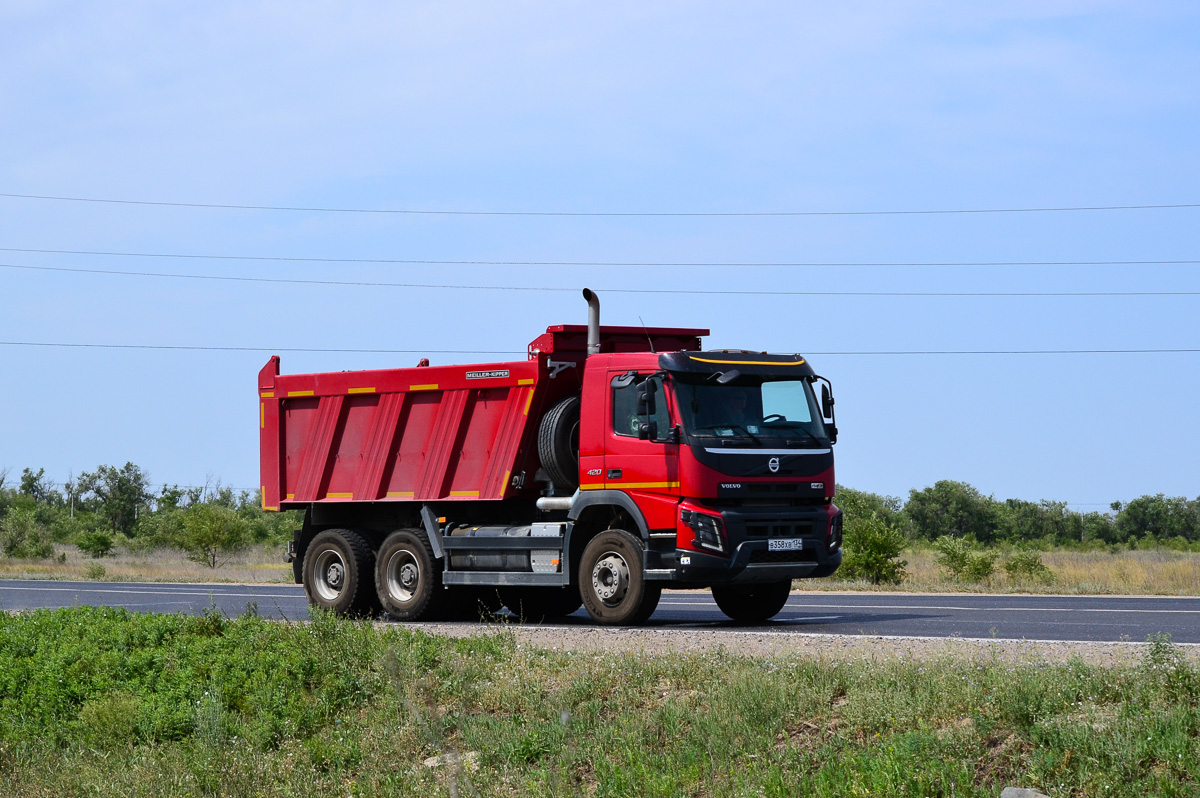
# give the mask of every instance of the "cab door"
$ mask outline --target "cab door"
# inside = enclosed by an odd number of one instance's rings
[[[672,442],[675,417],[660,375],[613,370],[608,373],[608,390],[604,439],[605,443],[604,472],[605,488],[626,491],[642,511],[650,529],[675,529],[676,507],[680,497],[678,442]],[[639,414],[638,392],[645,394],[653,412]],[[645,438],[639,437],[639,428],[643,426],[656,427],[655,434]]]

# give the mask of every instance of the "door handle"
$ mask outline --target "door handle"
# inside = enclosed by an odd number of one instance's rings
[[[622,478],[622,469],[607,469],[607,479],[611,479],[613,480]]]

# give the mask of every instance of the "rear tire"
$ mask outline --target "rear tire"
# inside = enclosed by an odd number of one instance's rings
[[[789,597],[791,588],[791,579],[778,582],[760,584],[712,586],[713,597],[721,611],[734,621],[745,623],[761,622],[773,617],[783,609]]]
[[[579,468],[578,464],[580,411],[580,397],[572,396],[557,403],[543,418],[539,427],[538,448],[543,467],[555,486],[564,491],[575,490],[579,484]]]
[[[433,556],[431,547],[424,533],[416,530],[398,530],[386,538],[376,557],[375,582],[379,601],[384,611],[395,620],[412,621],[433,619],[447,604],[448,598],[442,584],[442,572]]]
[[[563,587],[514,587],[500,589],[500,597],[506,607],[524,623],[537,623],[562,617],[572,614],[582,606],[583,601],[579,591],[569,586]]]
[[[310,604],[344,616],[370,614],[376,605],[371,581],[374,569],[374,555],[363,537],[354,531],[346,529],[334,529],[321,532],[314,537],[305,553],[302,572],[303,582]]]
[[[646,582],[642,568],[644,545],[640,539],[623,530],[607,530],[596,536],[584,549],[579,566],[578,579],[583,605],[594,620],[603,625],[639,625],[648,619],[656,607],[661,596],[661,586]]]

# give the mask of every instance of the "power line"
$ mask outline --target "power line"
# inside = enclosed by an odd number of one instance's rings
[[[157,253],[117,251],[0,247],[0,252],[119,257],[210,260],[323,263],[434,265],[495,266],[642,267],[984,267],[1007,266],[1109,266],[1132,265],[1200,265],[1200,259],[1033,261],[896,261],[892,262],[848,261],[595,261],[422,259],[272,256],[213,254]]]
[[[706,212],[688,211],[654,212],[636,211],[605,212],[571,211],[407,209],[283,206],[139,200],[9,193],[0,193],[0,197],[85,203],[188,208],[360,214],[470,216],[554,217],[771,217],[888,216],[975,214],[997,214],[1137,210],[1185,209],[1200,207],[1200,203],[1111,205],[1001,208],[891,210]]]
[[[207,346],[50,342],[0,341],[1,346],[53,347],[144,350],[259,352],[385,354],[464,354],[525,355],[525,351],[467,350],[364,349],[334,349],[324,348]],[[988,355],[1048,355],[1189,354],[1200,353],[1200,348],[1145,348],[1141,349],[1049,349],[1027,350],[924,350],[810,351],[805,354],[811,356],[965,356]]]
[[[153,345],[149,344],[112,344],[55,342],[0,341],[0,345],[36,347],[116,349],[140,350],[201,351],[246,352],[329,353],[384,354],[481,354],[504,355],[525,355],[524,351],[452,350],[436,350],[325,348],[265,347],[226,346]]]
[[[951,292],[887,291],[804,291],[770,290],[643,289],[604,287],[596,289],[608,293],[689,295],[798,296],[931,297],[1123,297],[1146,296],[1198,296],[1200,291],[1075,291],[1053,292],[989,292],[973,291]],[[0,268],[89,274],[254,283],[355,287],[506,291],[577,292],[576,288],[540,286],[480,285],[307,279],[297,278],[276,278],[189,274],[8,264],[0,264]]]

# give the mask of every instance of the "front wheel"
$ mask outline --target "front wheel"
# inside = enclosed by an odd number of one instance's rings
[[[399,530],[387,536],[376,557],[375,580],[379,600],[385,612],[398,621],[415,621],[434,617],[442,608],[446,600],[441,582],[441,570],[436,567],[431,547],[423,533],[413,530]]]
[[[310,603],[343,616],[370,612],[375,605],[371,582],[374,560],[370,548],[362,536],[349,529],[324,530],[315,536],[306,550],[303,563],[302,580]]]
[[[608,530],[601,533],[588,543],[583,552],[578,573],[578,582],[584,606],[593,619],[603,625],[638,625],[648,619],[656,607],[661,595],[661,587],[646,582],[642,568],[642,555],[644,548],[642,541],[624,530]]]
[[[724,614],[736,621],[744,623],[762,622],[778,614],[786,604],[791,591],[791,579],[771,583],[742,585],[724,585],[712,587],[712,593],[715,601]]]

